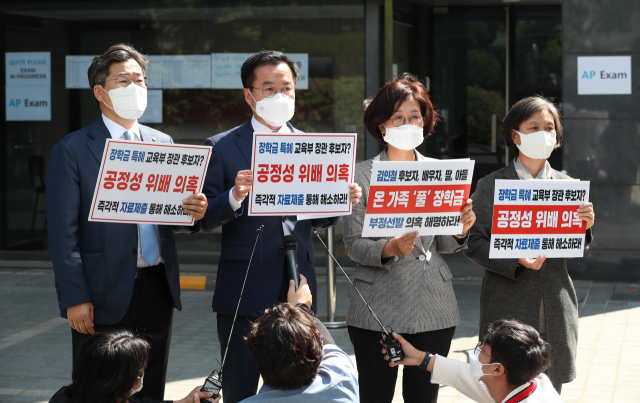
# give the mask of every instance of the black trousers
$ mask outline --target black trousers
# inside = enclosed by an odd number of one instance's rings
[[[108,325],[94,324],[94,329],[97,333],[118,329],[126,329],[146,339],[152,345],[144,377],[143,389],[136,396],[163,401],[164,396],[166,376],[172,332],[172,324],[174,307],[163,265],[149,277],[136,279],[132,297],[128,310],[122,320],[116,324]],[[89,338],[91,334],[82,334],[72,329],[72,341],[74,362],[78,353],[80,343]]]
[[[224,403],[237,403],[256,394],[258,387],[260,374],[251,355],[246,347],[245,337],[249,332],[251,323],[257,319],[256,317],[238,316],[234,325],[232,338],[230,336],[234,315],[217,313],[217,328],[218,336],[221,347],[221,361],[224,357],[228,341],[230,341],[226,359],[223,368],[223,382],[222,392]],[[289,274],[285,265],[279,296],[277,302],[286,302],[289,283]]]
[[[351,341],[354,347],[359,378],[360,401],[370,403],[390,403],[393,399],[398,371],[398,367],[390,368],[381,351],[381,332],[362,329],[349,325],[348,330]],[[439,385],[430,383],[431,373],[416,366],[403,366],[403,397],[405,403],[414,403],[437,402]],[[455,331],[455,327],[445,329],[414,334],[401,334],[406,340],[419,350],[447,356]]]

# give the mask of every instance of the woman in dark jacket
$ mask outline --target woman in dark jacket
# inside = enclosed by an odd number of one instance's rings
[[[137,399],[134,395],[143,388],[143,380],[150,348],[149,342],[125,330],[111,332],[97,333],[80,344],[78,355],[73,365],[72,374],[72,384],[62,388],[51,398],[50,403],[126,403],[134,401],[141,401],[145,403],[153,403],[158,401],[146,398]],[[211,392],[199,392],[200,387],[196,387],[188,396],[176,402],[185,403],[199,403],[201,398],[212,397]]]
[[[478,219],[470,232],[468,248],[462,252],[470,259],[485,269],[481,293],[480,318],[480,335],[488,324],[498,319],[515,319],[535,327],[551,345],[551,364],[546,373],[559,393],[563,383],[571,382],[576,377],[576,360],[578,329],[578,309],[576,293],[567,270],[566,258],[551,258],[489,259],[495,183],[496,179],[524,180],[529,179],[571,179],[570,177],[551,168],[547,160],[552,150],[560,146],[562,139],[562,127],[557,109],[552,103],[541,97],[527,97],[515,103],[503,121],[502,135],[512,155],[518,155],[507,166],[486,176],[479,181],[475,193],[471,196]],[[585,243],[590,243],[592,238],[591,228],[595,217],[592,204],[586,203],[577,209],[578,215],[586,223]]]

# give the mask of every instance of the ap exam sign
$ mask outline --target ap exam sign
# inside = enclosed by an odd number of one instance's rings
[[[631,77],[631,56],[602,56],[592,57],[577,57],[578,91],[578,95],[601,95],[632,94]]]

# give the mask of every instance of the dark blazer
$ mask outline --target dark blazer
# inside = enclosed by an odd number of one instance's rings
[[[238,314],[244,316],[257,317],[262,315],[265,309],[272,307],[278,300],[284,272],[285,256],[283,249],[283,220],[296,217],[258,216],[248,216],[248,203],[250,195],[246,197],[238,211],[233,211],[229,203],[229,191],[233,188],[238,171],[250,169],[252,152],[253,128],[250,121],[240,126],[207,139],[204,144],[213,147],[203,191],[208,198],[209,204],[205,216],[201,221],[201,230],[208,232],[222,225],[222,244],[215,291],[213,301],[213,311],[225,314],[235,314],[240,293],[256,238],[256,230],[260,225],[264,225],[262,241],[257,244]],[[313,243],[311,236],[311,227],[324,228],[337,224],[338,218],[324,218],[320,219],[297,221],[293,233],[297,240],[299,272],[307,278],[313,297],[313,308],[316,312],[317,286],[315,275]],[[287,123],[295,134],[300,132]]]
[[[68,135],[55,146],[50,157],[47,178],[47,216],[49,227],[49,244],[53,265],[61,317],[66,318],[66,308],[85,302],[91,302],[94,307],[94,322],[100,324],[113,324],[119,322],[125,314],[130,303],[134,286],[137,262],[138,233],[136,224],[89,222],[88,218],[106,141],[111,136],[100,115],[93,124]],[[181,310],[179,275],[176,248],[172,232],[190,232],[197,229],[197,225],[193,227],[159,226],[162,256],[164,260],[167,279],[175,307]],[[173,143],[171,137],[154,129],[140,125],[141,138],[150,143],[155,136],[156,142]]]
[[[539,270],[532,270],[518,264],[517,259],[489,259],[495,180],[500,179],[520,180],[512,160],[509,165],[486,176],[479,181],[475,193],[471,196],[477,219],[470,231],[468,248],[462,252],[470,259],[485,269],[482,286],[480,312],[480,336],[488,324],[498,319],[517,319],[539,330],[541,301],[544,297],[546,336],[551,346],[551,365],[546,373],[554,383],[569,383],[576,377],[576,361],[578,330],[578,309],[576,293],[567,270],[566,258],[548,258]],[[550,179],[571,179],[570,177],[552,169]],[[590,243],[592,239],[592,233],[590,228],[586,233],[585,242]]]

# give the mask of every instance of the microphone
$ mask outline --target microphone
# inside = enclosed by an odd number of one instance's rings
[[[299,287],[298,261],[297,258],[297,244],[295,236],[291,235],[285,235],[284,238],[284,248],[286,255],[288,263],[288,268],[290,279],[294,280],[295,284],[296,291]]]

